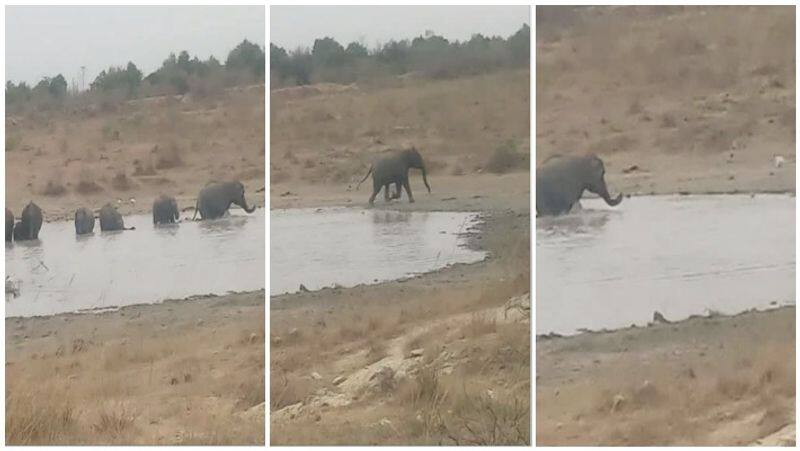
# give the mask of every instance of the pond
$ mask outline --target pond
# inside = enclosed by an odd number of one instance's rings
[[[701,195],[695,196],[650,196],[627,198],[617,207],[608,207],[599,199],[582,199],[583,210],[565,216],[537,218],[536,267],[536,296],[537,334],[551,333],[571,334],[583,329],[593,330],[618,328],[646,324],[657,310],[669,320],[679,320],[695,314],[721,313],[731,314],[754,308],[760,309],[795,303],[795,198],[788,195]]]
[[[476,213],[450,212],[415,212],[374,209],[368,210],[349,208],[326,208],[322,209],[295,209],[275,210],[271,211],[271,254],[270,295],[298,292],[301,284],[309,290],[338,285],[346,287],[404,278],[418,274],[436,270],[455,263],[470,263],[484,260],[486,253],[468,248],[466,233],[481,220]]]
[[[176,225],[153,227],[151,215],[133,215],[124,217],[126,226],[136,226],[136,231],[100,232],[98,222],[93,235],[76,236],[73,221],[44,223],[38,240],[6,244],[6,273],[18,287],[19,297],[6,294],[6,317],[47,315],[65,312],[111,308],[140,303],[151,303],[201,294],[224,294],[230,291],[247,291],[265,288],[265,210],[260,209],[250,216],[239,210],[232,210],[229,217],[211,221],[183,222]]]

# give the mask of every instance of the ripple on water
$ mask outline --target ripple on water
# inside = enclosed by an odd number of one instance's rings
[[[661,196],[628,198],[618,207],[607,207],[600,199],[583,200],[584,211],[562,217],[537,219],[536,289],[537,333],[573,333],[580,329],[616,328],[646,324],[657,310],[671,321],[709,312],[736,313],[752,308],[764,308],[795,303],[795,198],[787,195],[715,195],[711,196]]]

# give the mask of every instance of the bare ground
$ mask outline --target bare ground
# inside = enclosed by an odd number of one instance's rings
[[[699,317],[672,324],[661,324],[643,328],[630,328],[608,333],[588,333],[566,338],[537,337],[537,445],[603,446],[726,446],[771,443],[783,446],[794,445],[795,367],[795,307],[786,307],[765,312],[749,312],[730,317]]]
[[[97,211],[106,202],[116,203],[123,214],[150,213],[153,200],[162,193],[174,196],[182,210],[194,207],[198,191],[210,180],[238,179],[244,183],[248,202],[264,207],[265,121],[263,85],[228,89],[203,98],[184,96],[149,98],[124,102],[75,103],[67,106],[64,111],[35,111],[6,118],[6,205],[18,216],[26,203],[32,200],[42,207],[46,221],[72,219],[76,209],[83,206]]]
[[[134,305],[112,312],[93,314],[63,314],[45,317],[6,319],[6,443],[10,445],[95,445],[264,444],[264,291],[213,297],[200,297],[151,305]]]

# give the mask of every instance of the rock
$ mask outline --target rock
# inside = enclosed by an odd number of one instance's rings
[[[302,284],[300,284],[299,289],[300,292],[308,292],[311,290],[309,290]]]
[[[289,336],[292,338],[297,338],[300,334],[298,329],[296,328],[292,328],[289,333]]]
[[[258,335],[255,333],[251,333],[248,339],[248,343],[250,344],[254,344],[258,342]]]
[[[347,378],[344,376],[339,376],[335,378],[334,378],[332,382],[333,384],[337,386],[344,382]]]
[[[424,349],[420,348],[415,349],[410,351],[410,356],[411,358],[415,358],[422,357],[424,353]]]
[[[312,372],[311,375],[312,379],[317,380],[318,380],[322,379],[322,376],[317,372]]]

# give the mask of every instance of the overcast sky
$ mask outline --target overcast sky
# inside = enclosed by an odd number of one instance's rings
[[[190,55],[205,59],[212,55],[223,62],[229,51],[245,38],[260,45],[265,45],[264,6],[137,6],[133,7],[115,6],[6,6],[6,36],[5,63],[7,81],[24,81],[34,84],[44,76],[64,75],[68,82],[79,81],[80,66],[86,66],[86,87],[100,71],[112,65],[121,66],[132,60],[145,75],[158,68],[170,52],[188,51]]]
[[[344,45],[354,41],[361,42],[371,49],[378,43],[384,43],[392,39],[397,40],[413,38],[424,34],[428,29],[450,40],[465,40],[477,33],[507,37],[515,32],[525,23],[530,24],[530,8],[526,6],[271,6],[270,11],[270,42],[290,50],[300,47],[312,47],[316,38],[332,37]]]

